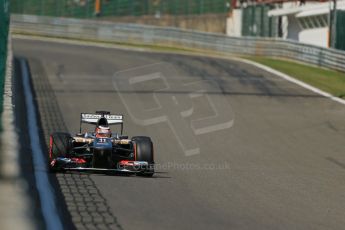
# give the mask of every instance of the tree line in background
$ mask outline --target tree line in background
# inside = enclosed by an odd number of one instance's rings
[[[90,18],[97,16],[101,17],[118,16],[134,16],[153,15],[157,17],[161,15],[189,15],[215,13],[225,13],[230,10],[230,0],[24,0],[11,0],[11,12],[19,14],[29,14],[60,17]],[[94,11],[98,8],[97,4],[100,4],[100,13]]]

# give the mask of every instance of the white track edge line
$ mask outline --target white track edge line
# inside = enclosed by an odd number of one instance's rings
[[[29,133],[31,150],[33,159],[34,172],[36,183],[36,187],[38,191],[40,200],[42,213],[46,226],[47,230],[62,230],[63,228],[57,209],[53,193],[54,191],[49,181],[46,167],[46,163],[44,157],[40,142],[39,135],[37,119],[34,103],[33,95],[31,89],[29,75],[27,66],[24,59],[20,59],[20,65],[22,73],[22,77],[25,99],[27,110],[27,118]]]
[[[315,93],[323,96],[337,102],[342,104],[345,105],[345,100],[342,99],[334,96],[313,86],[290,76],[272,68],[262,64],[253,61],[247,60],[240,58],[232,58],[233,60],[237,60],[244,63],[252,65],[265,71],[273,74],[288,81],[298,85]]]

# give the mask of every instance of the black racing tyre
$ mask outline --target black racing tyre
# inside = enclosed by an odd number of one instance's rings
[[[56,165],[52,165],[52,161],[57,158],[62,157],[68,157],[69,154],[72,148],[72,138],[70,134],[68,133],[64,133],[60,132],[58,133],[54,133],[50,135],[49,154],[49,170],[52,171],[57,171],[57,167]]]
[[[132,141],[141,140],[151,141],[152,142],[151,138],[146,136],[134,136],[133,138],[132,136]]]
[[[143,136],[136,136],[138,137],[133,137],[132,140],[134,143],[134,151],[135,155],[134,157],[136,161],[144,161],[148,162],[149,166],[144,170],[141,173],[137,174],[141,176],[152,177],[154,173],[154,151],[153,144],[151,140],[151,138]]]

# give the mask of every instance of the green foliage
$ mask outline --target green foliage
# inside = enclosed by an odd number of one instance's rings
[[[131,16],[154,15],[190,15],[212,13],[224,13],[228,11],[229,0],[102,0],[102,12],[100,16]],[[64,17],[89,18],[94,17],[94,10],[95,0],[15,0],[11,0],[11,12],[19,14],[28,14],[49,16]]]

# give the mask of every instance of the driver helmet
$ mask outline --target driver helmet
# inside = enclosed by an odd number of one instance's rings
[[[111,131],[109,127],[103,126],[98,126],[97,128],[96,126],[95,134],[96,138],[110,138],[111,136]]]

